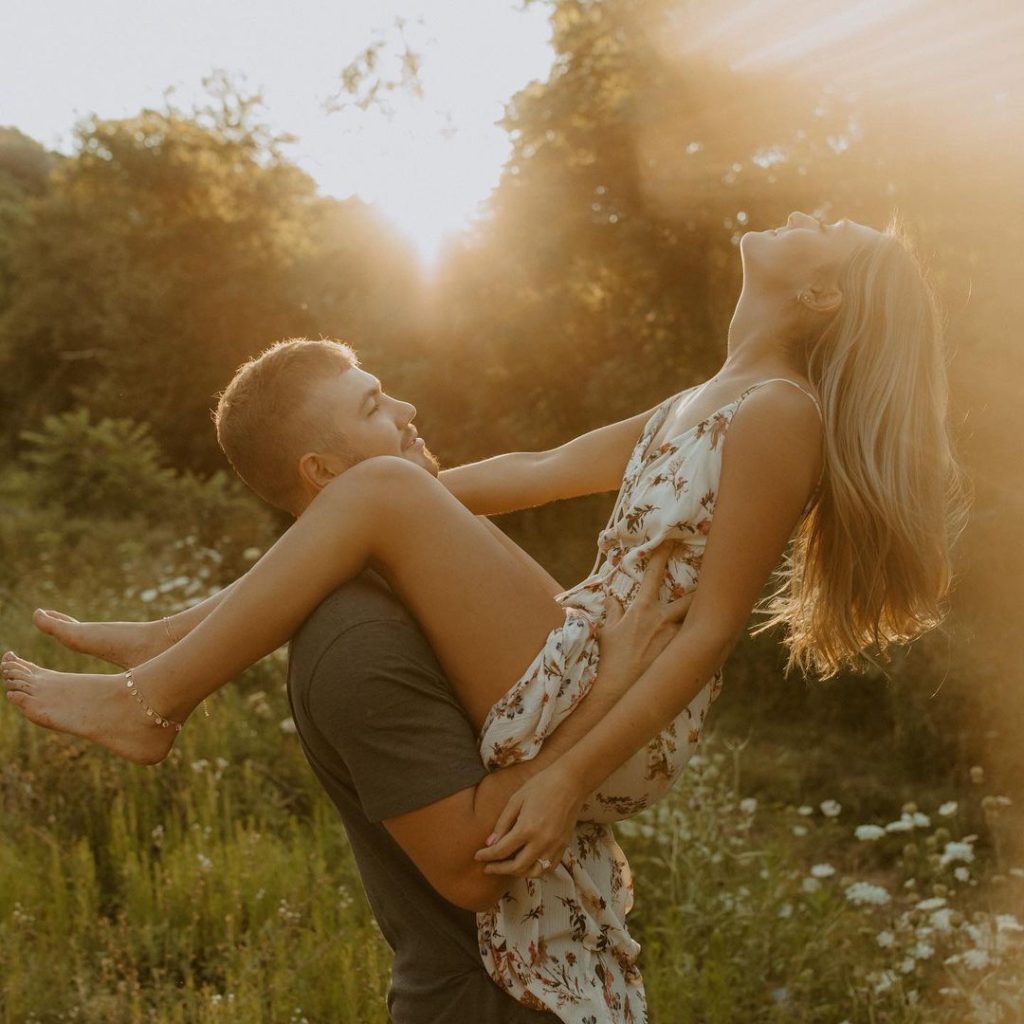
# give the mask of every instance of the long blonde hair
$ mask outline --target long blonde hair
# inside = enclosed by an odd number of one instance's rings
[[[965,491],[950,439],[947,418],[948,390],[941,321],[935,294],[895,217],[880,238],[859,247],[839,273],[843,304],[822,333],[805,344],[807,373],[821,400],[825,429],[825,472],[817,501],[798,529],[779,575],[780,585],[759,610],[771,616],[754,633],[782,624],[788,649],[787,671],[795,665],[829,679],[845,667],[859,672],[888,660],[888,647],[916,638],[942,621],[953,577],[951,545],[963,526],[966,506]]]

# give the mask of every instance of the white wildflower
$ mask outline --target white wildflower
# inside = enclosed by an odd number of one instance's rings
[[[145,603],[149,603],[156,599],[158,595],[158,591],[152,588],[141,592],[139,596],[141,601]]]
[[[931,926],[937,930],[943,932],[949,932],[952,928],[952,916],[953,912],[951,908],[943,908],[931,914],[930,919]]]
[[[820,805],[821,812],[827,817],[837,817],[841,811],[841,804],[834,800],[829,799],[822,802]]]
[[[802,888],[804,892],[813,893],[817,891],[821,888],[821,884],[816,878],[810,877],[805,877],[802,881]]]
[[[958,801],[947,801],[940,806],[938,810],[938,815],[945,817],[951,816],[957,812],[958,808]]]
[[[197,853],[197,860],[201,870],[205,872],[210,870],[213,864],[212,860],[202,853]]]
[[[920,902],[916,905],[916,909],[923,911],[931,911],[937,909],[946,905],[946,900],[942,897],[931,897]]]
[[[294,720],[289,716],[282,720],[279,724],[280,731],[287,735],[292,735],[296,734],[297,730]]]
[[[966,951],[962,954],[963,960],[967,967],[973,970],[979,970],[987,967],[990,963],[990,958],[988,953],[982,949],[971,949]]]
[[[955,868],[953,874],[957,881],[966,882],[970,880],[970,872],[968,868],[962,865],[960,865]]]
[[[880,886],[866,882],[860,881],[852,884],[845,890],[846,899],[855,904],[865,904],[884,905],[890,902],[891,898],[887,890]]]
[[[797,813],[803,816],[810,816],[813,812],[813,808],[808,805],[803,805],[797,808]]]
[[[855,836],[858,840],[865,841],[873,841],[882,838],[886,833],[885,829],[873,824],[859,825],[855,830]]]
[[[960,860],[968,863],[974,860],[974,851],[972,846],[967,842],[958,842],[954,841],[947,843],[941,856],[940,861],[940,866],[945,866],[954,861]]]
[[[1011,914],[1004,914],[1000,915],[996,915],[995,921],[998,932],[1013,932],[1017,933],[1024,932],[1024,928],[1015,916]]]
[[[892,986],[896,978],[893,972],[886,970],[868,977],[874,984],[874,993],[879,994],[888,991]]]
[[[886,833],[905,832],[912,831],[914,827],[913,819],[905,816],[898,820],[888,823],[885,827]]]
[[[922,941],[918,941],[910,952],[915,958],[921,960],[928,959],[934,954],[935,950],[933,946],[926,942]]]
[[[787,919],[792,916],[793,908],[790,903],[784,903],[779,908],[777,916],[782,919]]]
[[[810,870],[810,875],[819,879],[833,876],[835,873],[835,868],[826,863],[813,865]]]
[[[805,826],[799,825],[794,825],[792,828],[792,833],[794,836],[801,837],[808,835],[808,830]]]
[[[913,972],[916,966],[916,962],[913,957],[908,956],[903,959],[900,964],[900,971],[904,974],[908,974]]]
[[[877,944],[882,948],[890,948],[894,944],[895,938],[892,932],[888,930],[882,930],[876,937]]]
[[[930,826],[930,820],[928,816],[920,812],[914,812],[911,817],[914,825],[921,828],[926,828]]]
[[[209,766],[208,760],[204,759],[200,759],[191,763],[191,769],[196,773],[200,773],[206,770]]]
[[[739,804],[739,810],[744,814],[749,815],[753,815],[757,809],[758,803],[756,799],[748,797],[741,800]]]

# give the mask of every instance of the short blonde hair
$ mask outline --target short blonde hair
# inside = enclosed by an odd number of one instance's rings
[[[295,515],[302,501],[298,463],[303,453],[317,449],[346,452],[346,439],[338,433],[336,426],[319,415],[308,399],[313,385],[359,365],[355,352],[347,345],[336,340],[295,338],[278,342],[241,366],[221,394],[213,416],[218,442],[237,474],[256,494],[269,503]]]

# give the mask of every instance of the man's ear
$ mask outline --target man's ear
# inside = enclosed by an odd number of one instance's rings
[[[842,301],[842,293],[835,284],[804,288],[797,296],[797,301],[813,312],[826,315],[832,314],[838,310]]]
[[[314,492],[318,492],[338,475],[330,459],[318,453],[310,452],[301,456],[298,465],[299,475],[302,482]]]

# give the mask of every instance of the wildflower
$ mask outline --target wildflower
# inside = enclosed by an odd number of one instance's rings
[[[946,905],[946,900],[942,897],[931,897],[920,902],[916,905],[916,909],[924,911],[929,911],[937,909]]]
[[[158,595],[158,591],[155,589],[148,589],[139,594],[139,596],[141,601],[145,603],[149,603],[156,599]]]
[[[820,808],[823,814],[827,817],[837,817],[841,811],[841,804],[834,800],[829,799],[824,801],[820,804]]]
[[[903,959],[900,964],[900,971],[904,974],[908,974],[913,972],[916,966],[916,962],[913,957],[908,956]]]
[[[808,805],[803,805],[797,808],[797,813],[803,816],[808,816],[813,814],[813,808]]]
[[[913,831],[914,823],[911,818],[905,816],[900,819],[889,823],[885,827],[885,831],[888,833]]]
[[[205,872],[210,870],[212,866],[213,861],[202,853],[197,853],[197,859],[201,870]]]
[[[926,828],[930,826],[930,820],[928,816],[920,812],[914,812],[911,816],[912,822],[917,827]]]
[[[782,919],[787,919],[792,916],[793,908],[790,903],[784,903],[779,907],[777,916]]]
[[[261,557],[261,551],[256,547],[248,547],[243,552],[242,557],[247,561],[254,562]]]
[[[855,836],[858,840],[865,841],[873,841],[881,838],[886,834],[886,830],[876,825],[869,824],[858,826],[855,830]]]
[[[894,943],[894,936],[892,932],[887,930],[882,930],[876,937],[877,944],[882,948],[890,948]]]
[[[949,817],[956,813],[958,806],[957,801],[947,801],[940,806],[938,810],[938,814],[943,817]]]
[[[292,735],[296,734],[297,730],[294,720],[289,716],[282,720],[279,724],[280,731],[284,734],[288,735]]]
[[[825,863],[813,865],[810,871],[811,876],[821,879],[829,877],[835,874],[835,869],[830,865]]]
[[[1013,932],[1017,933],[1024,932],[1024,928],[1014,915],[1010,914],[1004,914],[1000,915],[996,915],[996,926],[998,932]]]
[[[953,911],[949,908],[944,908],[933,912],[930,916],[930,922],[932,927],[936,930],[942,932],[949,932],[952,928],[952,919]]]
[[[818,891],[821,887],[820,883],[815,877],[805,877],[802,882],[802,888],[804,892],[811,893]]]
[[[962,954],[962,958],[967,967],[974,970],[980,970],[989,965],[990,961],[989,955],[985,950],[979,949],[971,949],[966,951]]]
[[[191,769],[196,773],[201,773],[210,765],[207,759],[200,759],[191,763]]]
[[[758,803],[756,799],[747,797],[741,800],[739,804],[739,810],[744,814],[749,815],[753,815],[757,809]]]
[[[792,827],[792,833],[794,836],[801,837],[806,836],[809,830],[804,826],[800,825],[796,825]]]
[[[910,952],[917,959],[921,960],[930,958],[935,952],[934,947],[928,943],[923,941],[918,941]]]
[[[958,865],[954,870],[953,874],[956,879],[961,882],[967,882],[970,878],[970,872],[968,868],[962,865]]]
[[[954,861],[960,860],[968,863],[974,860],[974,852],[972,847],[969,842],[962,841],[960,842],[951,842],[947,843],[940,859],[940,866],[945,866]]]
[[[890,902],[890,895],[884,888],[871,883],[861,881],[851,884],[845,891],[846,898],[851,902],[857,904],[867,904],[884,905]]]
[[[874,981],[874,993],[879,994],[887,991],[892,987],[893,983],[896,979],[892,971],[887,970],[871,976],[869,980]]]

